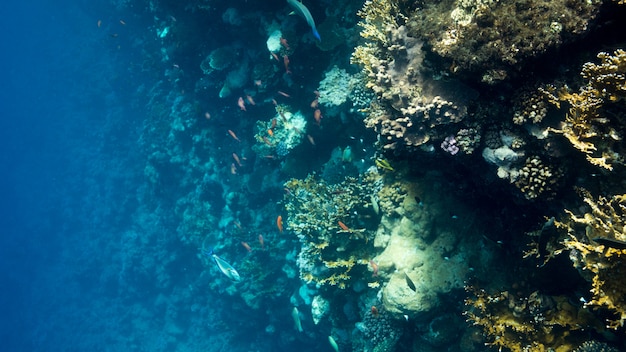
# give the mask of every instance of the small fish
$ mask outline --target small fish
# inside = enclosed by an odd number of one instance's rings
[[[277,54],[273,52],[271,52],[272,57],[277,61],[281,61],[280,60]]]
[[[310,107],[313,109],[317,109],[319,106],[319,102],[317,97],[316,99],[311,102]]]
[[[252,96],[248,95],[246,95],[246,99],[249,104],[254,106],[255,105],[256,105],[254,100]]]
[[[283,231],[283,220],[281,215],[278,215],[276,222],[277,226],[278,229],[281,234]]]
[[[229,129],[228,132],[230,136],[234,139],[239,142],[241,142],[241,141],[233,131]]]
[[[307,138],[312,145],[314,146],[316,145],[315,142],[314,138],[311,135],[307,134]]]
[[[376,159],[375,162],[376,166],[379,168],[390,171],[396,171],[391,166],[387,160],[383,159]]]
[[[124,20],[120,19],[119,22],[120,24],[125,26],[126,24],[126,22]]]
[[[350,231],[349,227],[342,222],[343,221],[338,221],[338,224],[340,228],[344,231]]]
[[[260,234],[258,237],[259,243],[261,247],[261,249],[264,249],[264,237]]]
[[[283,96],[287,98],[288,98],[292,97],[290,95],[286,93],[281,91],[277,91],[278,94]]]
[[[272,130],[276,127],[277,123],[277,122],[276,118],[273,118],[271,122],[271,128]]]
[[[245,103],[243,97],[239,97],[238,100],[237,104],[240,109],[241,110],[243,111],[247,111],[245,105]]]
[[[203,251],[204,254],[213,258],[221,272],[234,282],[240,282],[241,278],[239,274],[230,264],[219,257],[211,251]]]
[[[376,306],[372,305],[371,308],[371,313],[374,317],[378,317],[379,313],[379,312]]]
[[[102,22],[102,20],[98,20],[97,23],[97,27],[100,28],[101,28]]]
[[[235,161],[240,168],[242,165],[240,159],[236,153],[232,153],[232,156]]]
[[[328,336],[328,339],[329,343],[335,352],[339,352],[339,348],[337,343],[332,336]]]
[[[241,241],[241,244],[249,253],[253,251],[252,250],[250,246],[247,242],[243,241]]]
[[[374,277],[378,276],[378,272],[379,268],[377,263],[372,260],[371,259],[369,263],[372,268],[373,274],[372,272],[372,277]]]
[[[405,278],[407,285],[412,291],[417,292],[416,286],[415,285],[411,278],[410,278],[406,272],[404,272]]]
[[[237,173],[237,168],[235,164],[236,163],[231,163],[230,171],[232,175],[236,175]]]
[[[289,50],[290,49],[288,43],[287,39],[286,39],[282,37],[280,39],[280,44],[287,50]]]
[[[291,72],[289,68],[289,65],[290,61],[287,55],[284,55],[283,57],[283,61],[285,68],[286,75],[287,74],[291,74]]]
[[[314,112],[314,119],[317,125],[320,126],[321,121],[322,117],[321,111],[320,109],[316,109]]]
[[[273,131],[272,129],[268,129],[267,132],[270,137],[273,137],[274,135]]]
[[[209,112],[205,112],[204,117],[208,120],[212,119],[211,118],[211,116]]]
[[[262,80],[254,80],[254,84],[256,87],[260,87],[264,84],[262,84]]]
[[[298,307],[293,307],[292,312],[292,317],[294,321],[295,327],[299,332],[303,332],[303,330],[300,318],[299,312],[297,308]]]
[[[269,141],[267,137],[264,136],[262,137],[265,144],[269,146],[272,146],[271,142]],[[273,132],[270,131],[272,130],[268,130],[268,134],[272,137],[273,136]]]

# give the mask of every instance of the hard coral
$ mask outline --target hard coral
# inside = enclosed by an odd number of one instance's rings
[[[581,75],[587,83],[576,92],[571,92],[566,86],[558,91],[555,87],[543,90],[548,96],[550,101],[560,107],[560,102],[566,102],[569,106],[569,111],[559,129],[550,129],[551,132],[560,133],[577,149],[586,154],[587,160],[593,164],[613,171],[613,164],[624,164],[623,151],[625,147],[622,142],[623,137],[620,131],[626,127],[626,121],[619,116],[624,113],[625,109],[623,102],[626,97],[626,50],[616,50],[613,55],[602,52],[598,54],[601,64],[587,63],[583,65]]]
[[[626,320],[626,287],[623,283],[626,270],[626,238],[626,194],[613,196],[609,199],[602,197],[595,201],[587,191],[582,191],[585,203],[589,206],[590,212],[586,213],[581,217],[576,216],[573,212],[566,210],[567,218],[564,222],[556,222],[557,226],[567,231],[568,237],[564,242],[565,250],[570,250],[570,258],[575,266],[592,284],[593,299],[586,305],[606,307],[614,315],[609,321],[609,327],[614,328],[623,327]]]

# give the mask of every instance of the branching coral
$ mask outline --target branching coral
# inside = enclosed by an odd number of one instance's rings
[[[569,236],[563,241],[565,249],[570,251],[570,257],[575,267],[581,270],[581,274],[591,282],[593,299],[586,304],[592,306],[604,307],[610,310],[614,316],[609,319],[609,327],[614,328],[623,327],[626,320],[626,287],[624,283],[626,268],[626,194],[613,196],[609,199],[602,197],[595,201],[587,191],[581,191],[585,202],[589,207],[591,212],[585,213],[581,218],[570,211],[566,210],[568,218],[563,222],[556,222],[557,226],[566,230]]]
[[[565,296],[549,296],[536,291],[526,295],[514,294],[507,291],[491,294],[481,290],[470,288],[471,297],[465,301],[467,309],[465,314],[473,324],[481,326],[488,339],[488,344],[500,348],[506,348],[513,352],[534,351],[571,351],[576,344],[578,336],[571,333],[583,329],[583,327],[595,324],[594,318],[586,309],[573,306]]]
[[[370,190],[365,183],[353,178],[348,178],[341,183],[330,185],[317,179],[312,175],[303,180],[292,179],[284,185],[287,191],[285,208],[288,214],[288,229],[297,235],[302,246],[298,260],[301,278],[308,282],[314,282],[319,285],[328,285],[346,288],[351,278],[350,271],[358,264],[367,265],[370,254],[368,253],[370,232],[368,228],[376,225],[368,195]]]
[[[550,129],[550,131],[562,134],[577,149],[586,154],[587,160],[593,164],[613,171],[613,164],[624,164],[623,145],[623,137],[619,131],[626,127],[626,121],[623,116],[625,109],[623,102],[626,97],[626,50],[616,50],[613,55],[602,52],[598,54],[601,64],[584,63],[581,74],[586,83],[580,88],[579,92],[571,92],[566,86],[558,91],[555,87],[543,90],[554,104],[560,107],[560,102],[566,102],[569,106],[569,111],[564,121],[559,129]]]

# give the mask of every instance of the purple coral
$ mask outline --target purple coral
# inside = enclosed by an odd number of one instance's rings
[[[454,136],[450,136],[446,137],[441,144],[441,148],[452,155],[454,155],[458,153],[460,149]]]

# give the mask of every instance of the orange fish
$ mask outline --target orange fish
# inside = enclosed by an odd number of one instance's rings
[[[316,109],[314,112],[314,118],[316,122],[317,125],[319,126],[321,122],[322,117],[320,109]]]
[[[236,163],[231,163],[230,171],[232,175],[236,175],[237,173],[237,168],[235,164]]]
[[[97,27],[100,28],[102,24],[102,20],[98,20],[97,23]]]
[[[252,96],[248,95],[246,95],[246,99],[248,102],[250,104],[254,106],[255,104],[255,102]]]
[[[377,263],[376,263],[372,260],[371,259],[369,263],[373,270],[372,277],[374,277],[378,276],[378,271],[379,267],[378,267]]]
[[[311,102],[310,107],[314,109],[317,109],[319,105],[319,102],[317,98]]]
[[[264,249],[264,237],[260,234],[258,237],[259,243],[262,249]]]
[[[228,130],[229,135],[234,139],[239,142],[241,142],[241,141],[237,136],[232,130]]]
[[[274,135],[273,131],[272,129],[268,129],[267,132],[270,137],[273,137]]]
[[[349,227],[342,222],[343,221],[338,221],[338,224],[341,229],[345,231],[350,231]]]
[[[233,153],[232,156],[235,161],[240,168],[242,165],[240,159],[236,153]]]
[[[277,227],[280,233],[284,232],[283,231],[283,220],[281,215],[279,215],[276,221]]]
[[[239,97],[238,100],[237,104],[242,111],[246,111],[245,103],[242,97]]]
[[[250,246],[247,242],[241,241],[241,245],[249,252],[253,251],[252,250]]]

